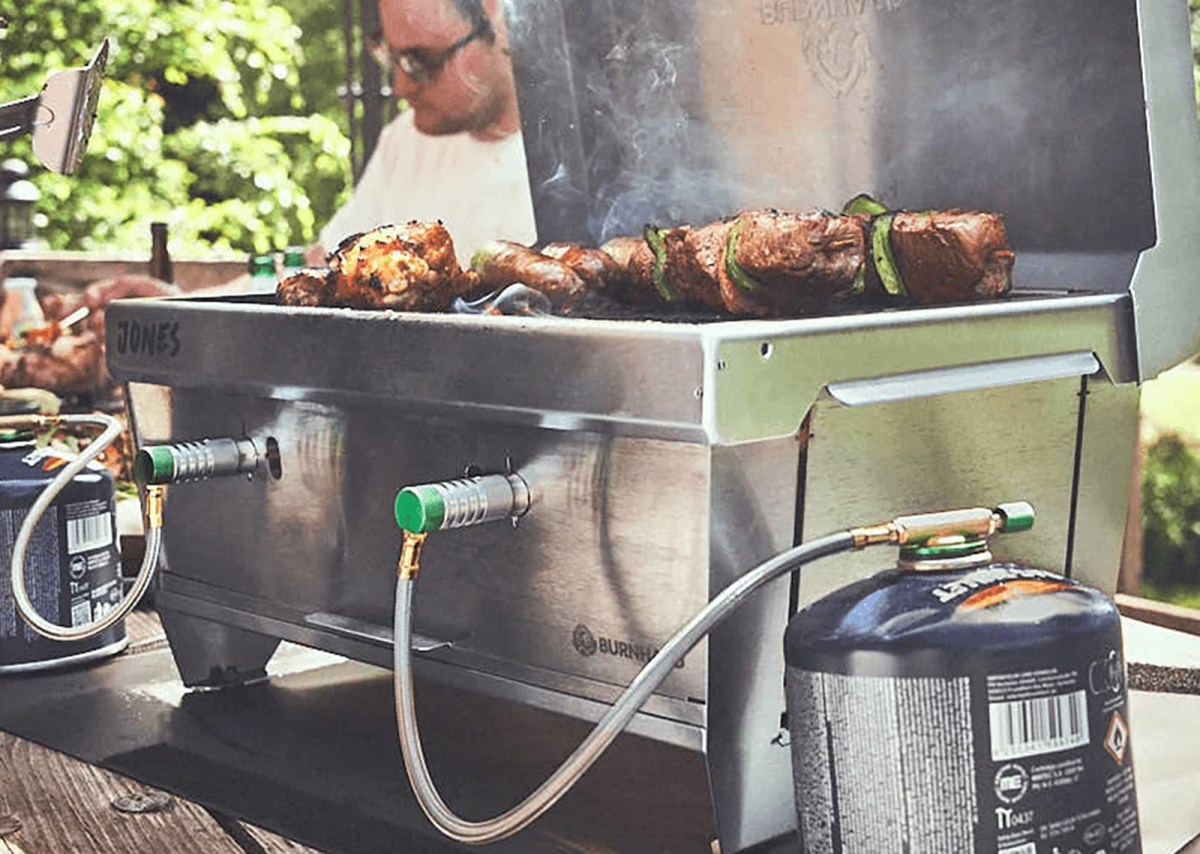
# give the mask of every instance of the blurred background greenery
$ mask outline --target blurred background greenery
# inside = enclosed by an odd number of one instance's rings
[[[250,253],[308,244],[348,190],[351,181],[345,109],[336,92],[343,77],[340,4],[316,0],[35,0],[3,13],[9,24],[0,34],[4,73],[0,78],[0,100],[9,101],[37,93],[51,71],[85,64],[105,36],[112,39],[112,49],[88,156],[74,175],[60,176],[39,168],[31,176],[40,190],[39,233],[51,249],[147,251],[150,220],[169,223],[172,252],[184,258],[214,253]],[[5,154],[33,162],[28,137],[12,143]]]
[[[1145,384],[1141,404],[1143,461],[1141,482],[1143,579],[1141,595],[1200,609],[1200,365],[1193,361],[1180,366]],[[1200,0],[1189,0],[1197,99],[1200,103]]]

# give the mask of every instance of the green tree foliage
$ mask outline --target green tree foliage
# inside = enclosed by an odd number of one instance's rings
[[[35,166],[33,178],[42,193],[40,234],[53,249],[146,250],[150,220],[170,222],[172,252],[200,256],[213,249],[255,253],[314,241],[316,229],[333,211],[349,185],[349,149],[336,92],[340,62],[338,4],[308,0],[291,0],[287,6],[260,0],[31,0],[20,6],[0,4],[9,25],[0,32],[0,98],[7,101],[37,93],[49,72],[83,64],[104,37],[111,38],[111,54],[89,152],[75,174],[62,177]],[[5,156],[19,156],[34,164],[28,139],[10,142]]]
[[[1142,495],[1143,533],[1143,560],[1146,580],[1159,588],[1169,590],[1200,585],[1200,457],[1176,435],[1167,433],[1148,447],[1143,465]]]
[[[1198,104],[1200,106],[1200,0],[1189,0],[1190,24],[1191,42],[1193,51],[1195,84]]]

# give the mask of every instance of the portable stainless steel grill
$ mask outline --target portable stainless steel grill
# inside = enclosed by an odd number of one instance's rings
[[[124,301],[108,311],[109,368],[126,383],[139,443],[226,436],[251,440],[262,459],[253,477],[212,480],[172,490],[165,523],[167,562],[157,603],[185,684],[226,686],[259,676],[281,638],[387,666],[397,533],[390,506],[398,487],[479,472],[517,471],[531,489],[531,508],[518,524],[440,533],[427,550],[415,608],[424,676],[592,720],[668,636],[730,579],[806,536],[907,511],[1026,498],[1038,508],[1038,530],[1000,546],[1008,557],[1059,567],[1111,591],[1117,573],[1136,432],[1138,383],[1200,349],[1200,291],[1192,285],[1200,240],[1200,143],[1196,134],[1186,7],[1180,0],[945,2],[938,0],[754,0],[742,3],[513,0],[508,11],[540,238],[596,242],[652,222],[695,222],[753,205],[834,207],[863,189],[903,207],[971,207],[1005,212],[1017,257],[1015,295],[1000,302],[787,320],[706,323],[421,315],[278,307],[266,298]],[[633,722],[632,731],[705,753],[722,850],[735,852],[792,827],[789,752],[781,733],[784,625],[799,605],[878,568],[875,557],[847,556],[764,591],[696,648]]]

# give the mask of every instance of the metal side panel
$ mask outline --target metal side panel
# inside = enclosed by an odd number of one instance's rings
[[[787,739],[781,736],[783,706],[783,636],[789,614],[790,578],[781,578],[764,587],[715,628],[709,639],[708,745],[707,762],[722,851],[738,851],[792,830],[795,820],[790,757]],[[713,525],[711,533],[712,595],[758,564],[794,545],[800,445],[795,436],[773,441],[714,449],[712,483]]]
[[[993,384],[1021,379],[1011,368],[1028,365],[1026,380],[1040,378],[1033,369],[1055,359],[1091,353],[1117,382],[1134,381],[1136,356],[1132,334],[1132,308],[1128,297],[1079,296],[888,312],[866,315],[812,319],[801,326],[768,322],[733,324],[713,345],[705,384],[706,430],[717,442],[730,443],[795,433],[822,388],[831,384],[946,369],[970,368],[985,377],[994,365]]]
[[[1102,377],[1093,377],[1088,380],[1080,459],[1072,564],[1072,575],[1099,587],[1109,594],[1115,592],[1119,569],[1130,493],[1133,483],[1134,456],[1137,452],[1139,387],[1133,384],[1113,385]]]
[[[1080,386],[1079,378],[1063,379],[854,407],[845,406],[824,395],[811,413],[803,512],[804,537],[808,539],[855,525],[881,522],[900,514],[970,506],[994,506],[1003,501],[1030,500],[1038,515],[1032,532],[995,538],[992,551],[1001,557],[1019,559],[1062,571],[1070,531]],[[858,579],[895,564],[895,551],[871,549],[826,559],[801,574],[800,606]]]

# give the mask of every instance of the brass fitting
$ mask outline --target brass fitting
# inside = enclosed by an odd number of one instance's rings
[[[151,485],[146,487],[144,505],[148,528],[161,528],[163,524],[163,510],[165,498],[165,488],[160,485]]]
[[[894,543],[899,543],[900,532],[895,523],[893,522],[873,526],[850,529],[850,533],[854,540],[854,548],[860,550],[870,545]]]
[[[39,432],[48,428],[58,426],[64,420],[59,416],[52,416],[37,414],[30,414],[26,415],[14,415],[0,416],[0,431],[14,430],[13,431],[31,430]]]
[[[401,551],[397,568],[397,575],[401,580],[412,581],[416,579],[420,570],[420,560],[427,533],[412,533],[406,531],[403,536]]]
[[[989,537],[1000,529],[1003,520],[990,508],[971,508],[899,517],[894,522],[900,531],[898,545],[919,545],[935,538],[955,536]]]
[[[850,529],[856,550],[874,544],[922,545],[932,541],[951,537],[970,538],[985,538],[1006,529],[1007,519],[1002,510],[1006,507],[1017,505],[1004,505],[1001,509],[973,508],[898,517],[890,522],[872,526]]]

